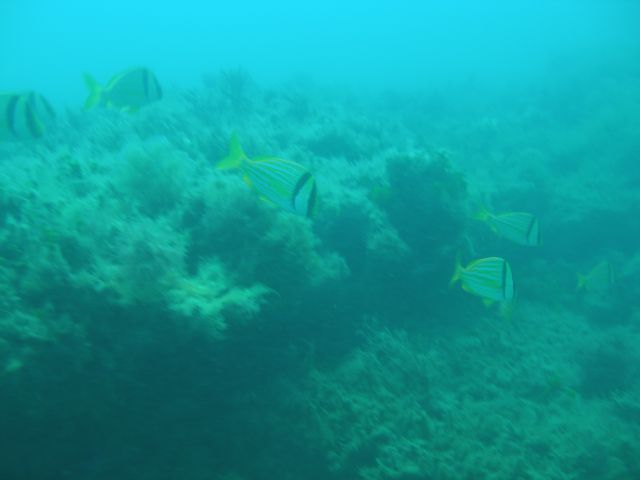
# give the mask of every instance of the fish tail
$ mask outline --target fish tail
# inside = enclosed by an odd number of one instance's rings
[[[576,290],[580,291],[580,290],[584,289],[584,288],[586,284],[586,276],[583,275],[579,273],[577,275],[577,286]]]
[[[454,268],[454,272],[449,282],[449,287],[452,287],[455,283],[461,279],[461,274],[463,269],[461,263],[460,259],[460,255],[459,252],[456,256],[455,264]]]
[[[102,93],[102,88],[94,78],[88,73],[83,73],[83,79],[85,84],[89,92],[88,98],[85,102],[85,108],[88,109],[93,107],[99,103],[101,99]]]
[[[231,138],[229,148],[229,152],[228,156],[223,159],[217,164],[216,168],[224,170],[229,169],[239,168],[246,159],[248,158],[242,148],[239,139],[238,135],[234,133]]]

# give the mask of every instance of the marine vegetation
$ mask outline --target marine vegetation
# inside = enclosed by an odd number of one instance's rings
[[[0,193],[0,478],[249,480],[286,479],[335,480],[493,479],[618,480],[640,478],[640,386],[640,265],[637,175],[626,174],[638,147],[639,110],[625,107],[640,83],[600,77],[562,113],[552,101],[577,88],[575,83],[542,83],[503,92],[470,83],[405,96],[325,88],[298,80],[265,88],[241,70],[209,75],[201,88],[163,90],[150,69],[134,68],[115,75],[103,88],[86,76],[92,109],[82,109],[81,100],[49,125],[45,97],[18,93],[1,96]],[[478,204],[492,208],[475,220]],[[619,132],[616,143],[599,130]],[[603,151],[610,167],[602,173]]]

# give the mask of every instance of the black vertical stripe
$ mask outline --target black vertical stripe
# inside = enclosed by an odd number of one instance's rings
[[[18,132],[16,131],[15,118],[17,107],[18,102],[21,96],[17,95],[13,95],[9,101],[6,112],[6,119],[9,130],[15,135],[18,135]]]
[[[305,172],[299,179],[294,187],[291,198],[292,207],[296,207],[296,201],[297,197],[307,181],[311,178],[311,174],[309,172]]]
[[[42,132],[35,114],[33,109],[29,103],[25,101],[25,113],[27,122],[27,126],[29,131],[32,135],[32,136],[37,137],[41,136]]]
[[[47,112],[52,118],[56,116],[55,111],[51,105],[44,97],[40,96],[40,100],[44,106],[47,111]]]
[[[149,71],[145,68],[146,69],[142,69],[143,81],[144,93],[146,101],[147,100],[149,100]]]
[[[317,195],[317,189],[315,181],[313,183],[312,189],[310,193],[307,205],[307,209],[306,216],[310,218],[313,214],[315,207]]]

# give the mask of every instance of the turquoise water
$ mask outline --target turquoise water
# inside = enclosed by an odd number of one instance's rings
[[[0,6],[0,93],[38,92],[55,107],[55,119],[18,96],[0,96],[0,474],[1,479],[361,480],[637,480],[640,476],[640,60],[639,7],[633,2],[438,2],[324,3],[244,2],[214,5],[189,1],[170,6],[146,2],[8,2]],[[265,155],[297,163],[318,186],[314,214],[306,216],[310,190],[284,185],[282,198],[303,202],[303,215],[280,207],[273,194],[248,181],[247,162],[237,169],[218,169],[234,133],[255,167]],[[449,286],[457,259],[473,273],[473,261],[498,256],[510,264],[516,294],[510,297],[503,272],[486,280],[506,298],[485,306],[468,278]],[[140,65],[131,96],[144,105],[136,108],[117,91],[118,75]],[[100,85],[98,105],[86,109],[85,72]],[[504,225],[521,211],[533,222],[510,237]],[[154,75],[163,91],[160,100],[148,92]],[[29,130],[29,108],[44,131]]]

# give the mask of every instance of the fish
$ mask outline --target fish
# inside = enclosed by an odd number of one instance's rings
[[[599,263],[587,274],[578,274],[577,290],[583,290],[592,293],[607,293],[612,290],[615,282],[615,276],[612,264],[605,260]]]
[[[51,123],[56,117],[56,113],[49,101],[42,95],[34,91],[30,91],[25,93],[25,94],[30,105],[33,109],[38,118],[42,120],[46,124]]]
[[[83,77],[90,94],[85,103],[85,108],[89,109],[97,105],[102,105],[108,107],[114,107],[124,111],[135,112],[140,108],[161,99],[163,95],[162,89],[154,73],[143,67],[134,67],[116,75],[103,87],[89,74],[85,73]]]
[[[541,245],[541,240],[539,222],[537,217],[529,213],[523,212],[510,212],[498,214],[493,214],[483,208],[478,214],[476,218],[487,223],[492,230],[497,234],[517,244],[527,246],[537,246]]]
[[[40,138],[45,132],[47,127],[55,118],[55,112],[51,105],[43,96],[36,92],[31,91],[22,93],[10,93],[0,94],[0,131],[3,137],[26,138]]]
[[[498,257],[488,257],[475,260],[470,263],[464,268],[457,258],[454,273],[450,281],[450,287],[460,280],[463,291],[476,295],[481,297],[487,306],[496,301],[501,302],[508,302],[513,300],[515,295],[515,290],[511,267],[505,259]]]
[[[250,159],[242,149],[238,136],[233,134],[230,141],[229,155],[218,163],[216,167],[221,170],[232,169],[241,169],[245,182],[261,196],[287,211],[310,218],[315,212],[317,200],[317,188],[315,179],[307,168],[295,162],[275,157],[258,157]]]

